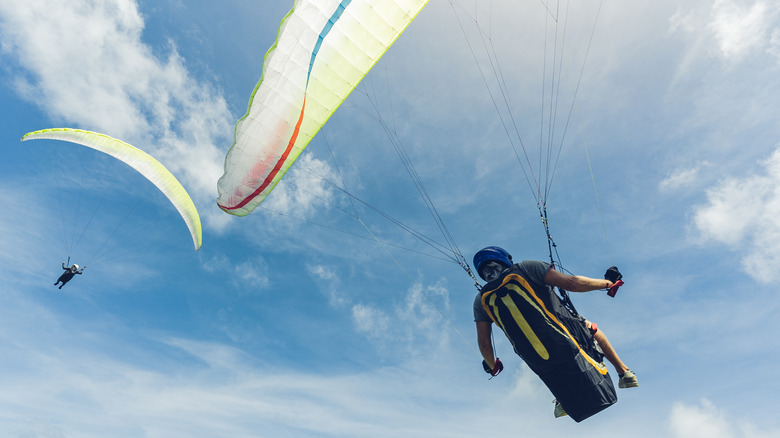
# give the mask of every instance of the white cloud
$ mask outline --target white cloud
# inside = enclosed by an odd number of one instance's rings
[[[741,248],[743,270],[758,280],[767,283],[780,278],[777,268],[780,263],[780,188],[780,147],[763,164],[766,171],[742,178],[727,178],[707,192],[707,203],[694,209],[693,223],[705,239],[721,242],[736,248]]]
[[[767,33],[773,13],[767,4],[761,1],[754,3],[750,8],[743,8],[731,0],[717,0],[713,7],[712,20],[708,27],[712,30],[718,46],[720,55],[727,59],[738,59],[751,50],[763,45],[767,38]]]
[[[60,438],[66,436],[232,437],[317,436],[359,437],[430,436],[447,427],[446,436],[473,436],[487,422],[478,418],[484,401],[475,399],[467,386],[477,381],[464,378],[455,357],[435,367],[373,367],[365,372],[347,371],[337,374],[318,375],[318,364],[304,360],[295,363],[275,362],[273,353],[259,360],[243,350],[221,344],[178,338],[147,338],[134,329],[128,339],[121,336],[129,328],[117,326],[116,318],[63,320],[19,295],[0,310],[3,322],[15,321],[0,331],[0,352],[5,358],[0,367],[6,378],[0,400],[5,409],[0,431],[4,436]],[[458,427],[447,426],[451,420],[460,423]],[[451,388],[457,377],[458,391]]]
[[[235,266],[234,271],[238,280],[243,284],[251,287],[251,290],[267,288],[270,283],[268,278],[267,267],[261,260],[255,259],[251,259],[240,263]]]
[[[282,181],[275,187],[263,205],[269,210],[301,219],[309,218],[328,206],[334,199],[334,189],[327,181],[337,182],[337,174],[325,161],[314,158],[311,154],[304,153],[299,158]]]
[[[679,30],[686,32],[692,32],[696,30],[696,24],[694,19],[694,14],[686,14],[679,10],[669,19],[670,25],[669,32],[673,33]]]
[[[769,43],[769,47],[767,49],[767,53],[768,53],[776,58],[780,59],[780,29],[775,28],[772,32]]]
[[[364,333],[370,338],[384,338],[388,337],[388,330],[390,319],[385,313],[380,310],[370,306],[362,304],[358,304],[352,307],[353,320],[358,331]]]
[[[316,279],[322,281],[321,289],[323,289],[327,293],[330,305],[338,308],[349,304],[350,300],[346,293],[344,288],[341,283],[340,278],[336,271],[330,267],[322,265],[310,265],[305,269]]]
[[[694,167],[689,167],[681,169],[677,169],[670,173],[670,175],[659,183],[659,190],[664,191],[669,191],[693,186],[699,179],[700,171],[704,168],[708,168],[712,166],[709,162],[705,161]]]
[[[684,438],[767,438],[777,436],[777,431],[760,430],[755,426],[748,423],[735,422],[727,417],[725,413],[708,400],[702,399],[699,405],[691,405],[679,402],[674,404],[670,415],[670,428],[673,437]]]
[[[30,199],[35,199],[35,186],[14,187],[4,184],[0,184],[0,204],[4,206],[0,217],[0,233],[3,237],[3,244],[8,250],[0,251],[0,262],[5,266],[11,266],[20,278],[26,279],[35,277],[47,272],[51,272],[40,259],[39,250],[43,247],[51,247],[50,236],[40,230],[46,230],[47,220],[47,211],[27,208]]]
[[[327,267],[320,265],[312,266],[308,267],[310,273],[314,274],[317,277],[321,279],[330,281],[334,281],[338,280],[337,274],[331,269]]]
[[[415,283],[407,293],[404,305],[398,309],[399,318],[406,323],[415,327],[415,331],[420,330],[431,330],[442,324],[442,317],[441,313],[448,313],[449,307],[449,295],[448,290],[439,284],[425,287],[419,283]]]
[[[219,273],[228,277],[228,281],[236,288],[245,292],[245,294],[249,295],[259,290],[267,289],[270,284],[268,272],[268,265],[262,257],[256,255],[249,259],[241,261],[232,260],[224,254],[217,254],[202,262],[203,269],[212,273]]]
[[[731,63],[736,63],[753,53],[766,53],[778,55],[776,31],[772,31],[780,9],[776,4],[758,1],[749,6],[744,6],[732,0],[716,0],[708,12],[694,5],[685,5],[691,9],[686,12],[679,10],[670,19],[669,33],[680,31],[691,37],[688,52],[680,66],[681,73],[685,73],[702,55],[716,57]]]
[[[244,351],[221,344],[177,338],[171,338],[164,341],[166,344],[180,349],[201,360],[214,370],[223,370],[232,373],[236,373],[240,371],[246,371],[250,368],[245,368],[244,366],[249,358]]]
[[[2,35],[2,53],[20,67],[11,71],[16,92],[39,106],[57,123],[105,133],[131,143],[155,156],[180,178],[198,204],[213,206],[200,212],[206,221],[219,228],[224,227],[229,217],[213,207],[216,181],[221,173],[223,153],[217,145],[228,144],[233,116],[229,114],[224,98],[209,85],[201,83],[192,77],[172,43],[166,59],[158,59],[141,39],[144,23],[136,2],[131,0],[104,1],[77,1],[53,0],[30,2],[2,0],[0,4],[0,31]]]
[[[413,357],[419,353],[419,348],[424,345],[426,350],[446,348],[450,340],[449,331],[456,328],[445,317],[449,312],[449,291],[439,284],[425,286],[416,282],[408,290],[401,303],[386,311],[364,303],[357,304],[352,307],[353,321],[357,330],[379,344],[382,350],[387,350],[387,346],[393,344]]]
[[[703,399],[700,406],[693,406],[680,403],[674,403],[670,418],[670,428],[675,437],[694,438],[700,437],[713,438],[729,438],[734,436],[733,429],[728,423],[721,412],[712,405],[712,403]]]

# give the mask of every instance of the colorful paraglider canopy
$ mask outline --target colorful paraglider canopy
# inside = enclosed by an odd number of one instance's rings
[[[255,209],[272,190],[317,132],[423,8],[428,0],[298,0],[281,23],[275,44],[269,49],[264,58],[262,76],[251,96],[248,112],[236,124],[233,144],[226,155],[224,175],[218,181],[218,206],[232,215],[245,216]]]
[[[200,248],[202,241],[201,222],[196,207],[185,189],[167,168],[154,158],[136,147],[106,135],[89,131],[67,128],[55,128],[36,131],[25,134],[21,140],[46,139],[60,140],[78,144],[103,152],[125,163],[140,173],[157,187],[171,202],[184,220],[191,234],[196,251]]]

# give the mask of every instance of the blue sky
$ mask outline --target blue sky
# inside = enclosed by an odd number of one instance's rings
[[[251,437],[545,436],[757,438],[780,435],[776,404],[780,324],[774,286],[780,278],[780,124],[780,7],[770,1],[687,1],[583,2],[569,9],[540,1],[432,1],[327,124],[260,209],[246,218],[231,217],[215,207],[216,187],[236,119],[242,116],[289,1],[262,1],[0,0],[0,136],[1,260],[7,271],[0,281],[0,435],[19,437]],[[570,119],[549,192],[547,213],[565,268],[575,273],[599,278],[610,264],[619,265],[627,283],[614,300],[599,292],[574,296],[578,310],[600,326],[641,381],[638,389],[618,390],[619,403],[581,424],[552,417],[552,396],[499,336],[495,344],[507,370],[489,382],[481,368],[471,311],[475,287],[462,270],[426,245],[326,182],[336,181],[361,200],[439,242],[443,239],[376,117],[377,111],[402,143],[453,240],[468,260],[483,245],[503,245],[517,259],[547,259],[547,246],[535,200],[499,116],[506,95],[537,176],[540,145],[546,143],[551,68],[545,66],[545,34],[552,48],[553,15],[566,30],[553,151]],[[29,131],[64,126],[98,131],[129,142],[162,161],[192,194],[204,224],[203,248],[195,254],[184,222],[155,188],[127,167],[84,147],[51,141],[18,142]],[[68,256],[87,270],[60,291],[52,285]],[[486,54],[494,50],[506,88],[502,95]]]

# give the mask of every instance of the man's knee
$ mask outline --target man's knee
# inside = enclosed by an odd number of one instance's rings
[[[587,328],[591,331],[591,335],[594,336],[595,336],[598,331],[598,327],[596,323],[593,323],[587,320],[585,320],[585,324]]]

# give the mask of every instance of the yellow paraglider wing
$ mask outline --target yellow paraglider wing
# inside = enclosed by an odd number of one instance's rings
[[[219,196],[217,200],[219,207],[230,214],[245,216],[255,209],[275,186],[317,132],[422,9],[429,0],[298,0],[281,23],[276,42],[265,55],[262,76],[251,97],[247,114],[236,123],[234,141],[226,156],[224,173],[218,183]]]
[[[94,132],[67,128],[56,128],[36,131],[28,133],[22,137],[22,141],[37,139],[49,139],[66,141],[82,145],[105,153],[112,156],[125,163],[140,173],[162,191],[178,211],[184,220],[191,234],[196,251],[200,248],[202,241],[201,221],[195,205],[184,188],[168,169],[155,159],[141,150],[131,145],[106,135]]]

